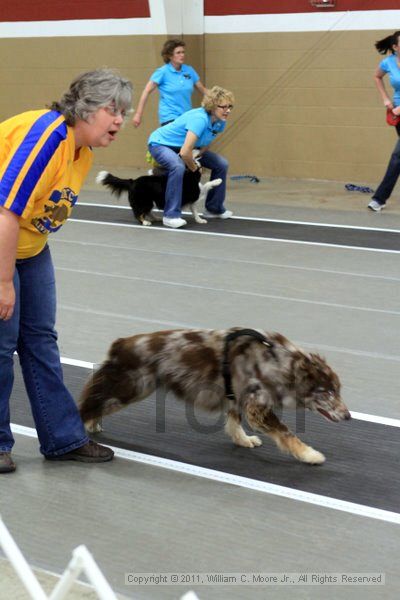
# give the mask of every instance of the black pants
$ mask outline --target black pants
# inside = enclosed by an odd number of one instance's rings
[[[373,199],[377,200],[381,204],[385,204],[387,199],[390,197],[400,175],[400,125],[396,125],[396,130],[399,137],[392,154],[384,177],[373,196]]]

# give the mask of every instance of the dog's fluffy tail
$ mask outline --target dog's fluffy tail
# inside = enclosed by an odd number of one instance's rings
[[[112,345],[107,358],[98,369],[91,374],[84,387],[80,396],[79,403],[79,409],[81,417],[84,423],[97,419],[118,409],[125,394],[130,394],[130,382],[118,359],[120,348],[123,343],[123,339],[118,339]]]
[[[106,171],[100,171],[96,177],[96,183],[104,185],[106,187],[114,194],[118,197],[125,191],[130,191],[134,186],[136,180],[130,179],[122,179],[117,177]]]

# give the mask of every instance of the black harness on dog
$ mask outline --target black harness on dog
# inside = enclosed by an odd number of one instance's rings
[[[225,396],[229,399],[234,401],[235,397],[232,386],[232,380],[229,360],[228,357],[230,343],[239,337],[244,336],[249,336],[255,339],[269,348],[275,359],[276,357],[274,350],[274,344],[258,331],[251,329],[241,329],[228,334],[225,339],[224,353],[223,356],[222,371],[225,387]]]

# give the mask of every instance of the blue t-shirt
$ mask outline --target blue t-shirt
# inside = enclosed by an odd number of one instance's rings
[[[200,148],[209,145],[215,138],[220,133],[225,129],[226,122],[219,120],[212,122],[212,115],[208,113],[205,109],[201,107],[186,112],[167,125],[159,128],[152,133],[147,141],[149,145],[155,144],[178,148],[182,148],[188,131],[193,132],[198,138],[194,148]]]
[[[394,106],[400,106],[400,67],[398,66],[397,59],[397,55],[390,55],[381,61],[379,66],[381,70],[390,75],[389,76],[390,83],[394,90],[393,101]]]
[[[200,78],[196,71],[189,65],[183,64],[180,70],[176,70],[171,63],[167,64],[159,68],[151,75],[150,80],[157,84],[160,94],[159,111],[158,111],[160,123],[173,120],[185,112],[192,108],[191,98],[194,86]]]

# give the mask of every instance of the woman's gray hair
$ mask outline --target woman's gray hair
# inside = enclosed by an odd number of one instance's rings
[[[51,103],[50,109],[58,111],[63,114],[68,125],[75,125],[77,120],[82,120],[87,121],[90,114],[95,113],[98,109],[111,105],[115,111],[125,114],[131,111],[132,97],[132,85],[130,81],[122,77],[118,72],[107,68],[103,68],[84,73],[75,78],[70,85],[69,90],[65,92],[60,101]]]
[[[213,86],[204,96],[201,105],[209,113],[219,105],[227,103],[234,105],[234,97],[233,93],[219,86]]]

